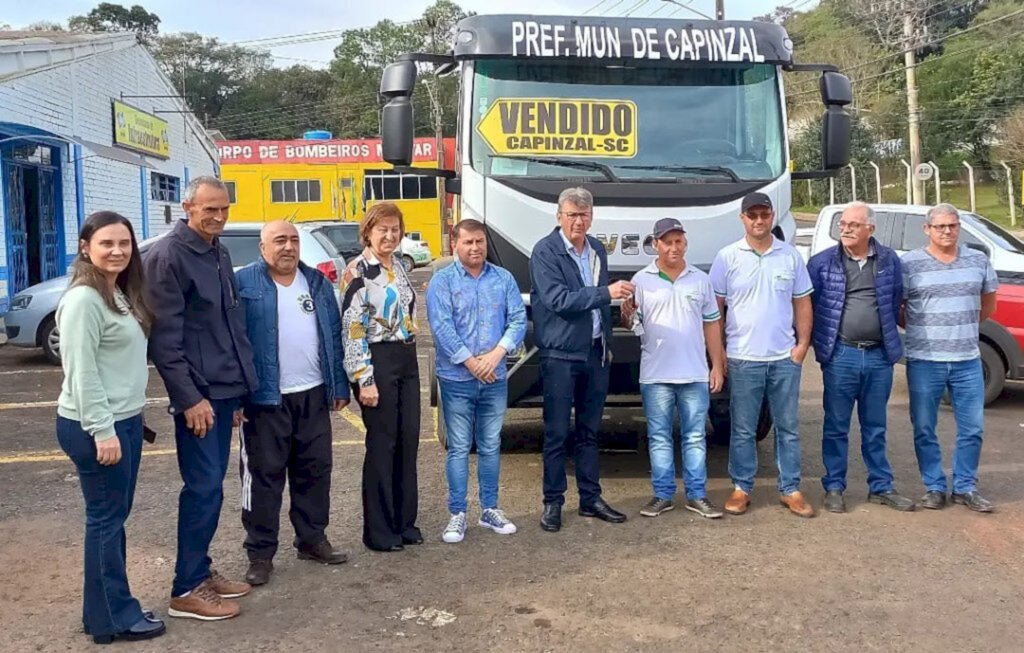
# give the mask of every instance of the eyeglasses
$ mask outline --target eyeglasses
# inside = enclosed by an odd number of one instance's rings
[[[750,211],[743,214],[747,219],[753,222],[762,221],[771,221],[773,217],[773,211]]]
[[[592,216],[591,212],[561,212],[560,210],[559,214],[569,219],[570,223],[577,220],[584,221],[590,220]]]
[[[864,227],[868,226],[867,223],[847,222],[841,221],[837,224],[840,231],[853,230],[858,230]]]
[[[927,225],[930,229],[934,229],[941,232],[954,232],[960,228],[960,224],[958,221],[957,223],[935,224],[931,224]]]

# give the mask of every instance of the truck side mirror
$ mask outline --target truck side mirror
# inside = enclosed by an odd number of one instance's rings
[[[970,242],[964,244],[969,248],[980,252],[984,254],[987,258],[991,258],[991,253],[988,247],[982,244]]]
[[[853,102],[852,86],[848,77],[837,72],[827,71],[822,74],[819,80],[819,88],[823,104],[827,106],[847,106]]]
[[[414,116],[411,98],[407,96],[395,96],[383,107],[381,116],[382,158],[387,162],[396,166],[402,165],[407,166],[412,164],[414,148]]]
[[[410,96],[415,86],[417,71],[414,61],[400,61],[388,65],[383,72],[380,85],[380,94],[390,99],[399,96]]]
[[[837,170],[848,165],[850,156],[851,117],[842,107],[831,105],[826,108],[823,118],[822,129],[822,151],[823,169],[828,170]]]

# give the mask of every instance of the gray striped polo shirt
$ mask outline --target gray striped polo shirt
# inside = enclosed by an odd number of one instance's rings
[[[979,357],[979,321],[981,305],[981,295],[995,292],[998,286],[997,276],[989,260],[983,253],[961,245],[956,259],[948,264],[939,261],[923,248],[910,251],[902,257],[902,263],[906,309],[906,358],[942,362],[951,362],[971,360]]]

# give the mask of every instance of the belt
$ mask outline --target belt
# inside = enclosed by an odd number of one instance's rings
[[[881,342],[871,341],[854,341],[840,338],[840,342],[845,345],[860,350],[871,350],[882,346]]]

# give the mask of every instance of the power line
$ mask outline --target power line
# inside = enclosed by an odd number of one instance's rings
[[[1024,13],[1024,8],[1011,13],[942,37],[921,45],[920,47],[937,44],[982,27],[1011,18]],[[945,52],[940,55],[926,59],[916,64],[917,68],[948,56],[956,56],[969,52],[999,46],[1003,43],[990,44],[967,48],[953,52]],[[897,74],[903,72],[904,68],[900,67],[895,69],[886,71],[851,81],[852,85],[886,76]],[[887,59],[891,59],[917,49],[913,48],[844,69],[844,73]],[[815,88],[793,94],[792,97],[816,92]],[[1007,36],[1017,36],[1023,32],[1019,32]]]
[[[637,2],[624,12],[621,16],[626,17],[630,16],[630,14],[641,6],[647,4],[650,0],[639,0]]]

